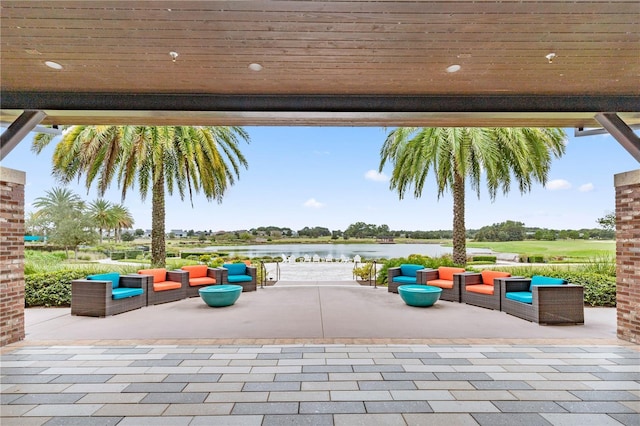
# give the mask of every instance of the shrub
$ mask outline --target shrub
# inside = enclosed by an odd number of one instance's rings
[[[475,255],[471,258],[473,262],[479,262],[496,263],[497,256],[487,255]]]
[[[143,254],[143,251],[141,250],[127,250],[129,251],[125,251],[125,258],[128,259],[137,259],[137,257]]]
[[[33,274],[25,277],[25,307],[42,306],[48,307],[53,306],[70,306],[71,300],[71,281],[77,279],[85,278],[88,274],[84,271],[80,270],[61,270],[50,272]]]
[[[121,260],[125,259],[125,252],[118,252],[114,251],[110,253],[110,258],[113,260]]]
[[[366,263],[365,263],[361,266],[353,269],[353,273],[362,280],[368,280],[371,276],[372,271],[373,267],[373,263],[368,262]]]

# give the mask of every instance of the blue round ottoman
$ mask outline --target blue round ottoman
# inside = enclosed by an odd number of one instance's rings
[[[428,307],[433,305],[439,300],[442,290],[441,288],[433,286],[423,285],[402,285],[398,287],[398,292],[405,303],[410,306],[423,307]]]
[[[223,307],[233,305],[240,296],[242,292],[243,287],[239,285],[212,285],[199,289],[199,294],[206,304],[211,307]]]

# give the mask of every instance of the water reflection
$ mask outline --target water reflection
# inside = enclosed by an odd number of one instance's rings
[[[447,247],[437,244],[275,244],[270,245],[222,246],[209,246],[204,250],[236,254],[241,256],[256,257],[270,256],[274,257],[282,255],[300,257],[317,255],[324,259],[329,256],[335,259],[339,259],[344,256],[350,259],[357,255],[367,259],[406,257],[413,253],[431,257],[437,257],[452,253],[452,247]],[[493,253],[490,249],[472,248],[467,248],[467,254]]]

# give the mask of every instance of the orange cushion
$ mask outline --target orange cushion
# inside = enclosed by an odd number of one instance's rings
[[[481,285],[471,285],[465,286],[465,290],[469,292],[479,293],[489,295],[493,295],[494,293],[494,287],[495,286],[491,285],[479,284]]]
[[[447,289],[449,289],[453,288],[453,281],[451,280],[447,280],[438,279],[430,281],[429,281],[425,284],[429,285]]]
[[[207,275],[207,265],[189,265],[187,266],[183,266],[181,269],[189,272],[189,277],[190,279],[195,278],[199,278],[206,277]]]
[[[154,282],[153,286],[153,290],[156,291],[163,291],[177,289],[181,288],[181,282],[168,281],[165,281],[161,282]]]
[[[483,283],[484,284],[493,286],[494,284],[494,280],[495,278],[499,278],[510,277],[511,275],[510,273],[506,272],[486,270],[485,270],[481,272]]]
[[[444,280],[453,280],[453,275],[457,273],[461,273],[465,272],[465,268],[445,267],[439,267],[438,269],[438,273],[439,279]]]
[[[150,275],[153,277],[153,281],[154,283],[163,282],[166,280],[166,272],[167,272],[165,268],[156,268],[154,269],[146,269],[140,270],[139,269],[138,274],[146,275]]]
[[[191,278],[189,281],[189,285],[192,286],[210,285],[216,283],[216,281],[214,278],[206,277],[202,277],[198,278]]]

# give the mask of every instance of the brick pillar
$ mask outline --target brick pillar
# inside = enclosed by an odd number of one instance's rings
[[[24,273],[24,196],[25,172],[0,167],[0,347],[24,339],[25,335],[24,318],[25,288]]]
[[[616,241],[617,305],[617,335],[621,339],[640,344],[640,169],[615,175],[614,179],[616,191]]]

